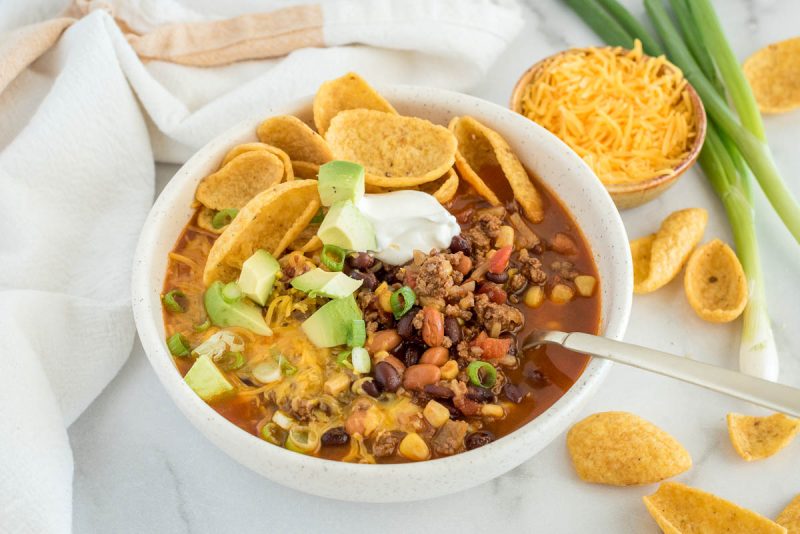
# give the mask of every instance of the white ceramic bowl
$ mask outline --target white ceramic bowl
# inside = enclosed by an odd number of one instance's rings
[[[293,114],[311,122],[311,96],[286,105],[252,112],[253,118],[220,135],[195,154],[176,174],[155,203],[143,227],[135,258],[132,285],[133,309],[141,342],[157,375],[180,410],[210,440],[237,461],[273,481],[304,492],[337,499],[368,502],[412,501],[444,495],[481,484],[508,471],[533,456],[564,431],[581,407],[600,386],[611,364],[594,358],[574,386],[546,412],[513,433],[479,449],[436,460],[394,465],[358,465],[304,456],[267,443],[239,429],[204,403],[182,380],[165,345],[160,300],[168,254],[193,212],[190,208],[198,181],[216,169],[230,146],[255,140],[256,125],[270,115]],[[625,229],[609,195],[587,165],[561,141],[541,127],[503,107],[466,95],[430,88],[403,86],[381,87],[382,94],[403,114],[422,117],[445,126],[453,115],[471,115],[502,134],[525,165],[561,199],[587,237],[601,276],[603,331],[606,336],[621,340],[629,318],[632,290],[632,267]]]

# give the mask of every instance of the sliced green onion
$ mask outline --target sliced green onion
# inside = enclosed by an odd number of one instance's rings
[[[340,352],[336,360],[337,365],[351,369],[353,368],[353,366],[349,359],[351,355],[351,350],[345,350]]]
[[[281,410],[276,410],[272,417],[272,421],[276,423],[279,427],[285,430],[289,430],[296,422],[296,421]]]
[[[403,286],[391,294],[390,301],[390,305],[395,318],[395,319],[399,319],[402,317],[412,308],[416,301],[415,293],[409,286]]]
[[[167,339],[167,345],[172,355],[179,357],[187,357],[190,353],[189,341],[180,333],[176,333]]]
[[[239,285],[235,282],[231,282],[222,287],[222,296],[225,301],[230,304],[233,304],[240,300],[242,296],[242,291]]]
[[[363,347],[366,340],[366,332],[365,321],[362,319],[354,319],[347,333],[347,345],[350,347]]]
[[[323,265],[333,272],[339,272],[343,270],[345,260],[347,253],[345,249],[335,245],[327,244],[323,246],[320,259]]]
[[[197,325],[193,325],[193,330],[198,333],[203,332],[209,329],[211,325],[211,323],[210,318],[206,317],[205,321],[202,323]]]
[[[284,376],[291,376],[295,374],[298,369],[293,365],[291,363],[285,356],[281,354],[278,358],[278,364]]]
[[[320,446],[320,438],[318,433],[308,427],[296,425],[290,429],[286,440],[285,447],[290,450],[304,454],[311,454],[317,451]]]
[[[180,290],[172,290],[163,295],[163,299],[164,305],[168,311],[176,313],[183,313],[186,311],[182,305],[175,299],[180,298],[185,298],[185,294]]]
[[[267,384],[278,381],[283,377],[278,362],[270,358],[270,359],[261,362],[254,366],[251,372],[253,377],[261,383],[263,384]]]
[[[261,438],[270,443],[281,446],[283,443],[283,432],[281,428],[274,422],[268,422],[261,428],[260,435]]]
[[[235,352],[227,351],[217,360],[215,360],[219,367],[225,371],[231,371],[239,369],[244,366],[246,361],[244,355],[240,352]]]
[[[369,373],[371,366],[371,360],[368,351],[362,347],[353,347],[351,353],[351,358],[353,369],[356,373],[363,374]]]
[[[477,360],[470,363],[467,368],[467,374],[472,384],[484,388],[491,388],[496,383],[497,375],[495,367],[491,364],[484,361]]]
[[[219,229],[224,227],[230,224],[237,215],[240,210],[233,208],[229,208],[218,211],[213,217],[212,220],[212,225],[215,229]]]
[[[321,207],[312,219],[311,219],[310,223],[313,224],[320,224],[324,219],[324,213],[322,208]]]

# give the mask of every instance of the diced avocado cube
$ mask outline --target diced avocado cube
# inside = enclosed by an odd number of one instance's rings
[[[362,314],[353,296],[350,295],[344,298],[334,299],[324,305],[302,323],[301,328],[313,344],[320,348],[342,345],[346,343],[348,330],[355,319],[362,319]]]
[[[349,296],[362,285],[363,281],[353,279],[341,272],[330,272],[317,268],[312,270],[292,279],[291,284],[294,288],[303,291],[312,295],[319,295],[331,298],[343,298]]]
[[[233,303],[224,299],[223,290],[224,284],[220,281],[215,281],[207,289],[204,296],[204,303],[208,317],[215,326],[226,327],[236,326],[246,328],[259,335],[272,336],[272,331],[267,325],[262,315],[261,309],[252,304],[247,298],[241,298]]]
[[[365,195],[365,173],[363,165],[347,161],[337,160],[326,163],[320,167],[318,175],[318,185],[319,195],[323,206],[331,206],[338,201],[349,200],[355,204]]]
[[[260,249],[255,252],[251,257],[244,261],[238,282],[245,296],[246,296],[258,304],[264,306],[272,290],[277,273],[280,271],[280,267],[276,259],[266,250]]]
[[[375,232],[371,222],[364,217],[356,206],[350,201],[338,201],[331,206],[320,227],[317,234],[323,243],[335,245],[348,250],[363,251],[374,250],[376,246]]]
[[[199,357],[188,371],[184,378],[187,385],[200,397],[207,402],[219,400],[230,394],[234,391],[234,387],[207,354]]]

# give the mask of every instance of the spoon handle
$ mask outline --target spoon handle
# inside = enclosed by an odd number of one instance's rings
[[[800,417],[800,389],[750,376],[731,370],[707,364],[664,352],[631,344],[583,333],[568,333],[552,331],[539,334],[538,342],[557,344],[579,353],[586,353],[599,357],[671,377],[744,400],[791,416]]]

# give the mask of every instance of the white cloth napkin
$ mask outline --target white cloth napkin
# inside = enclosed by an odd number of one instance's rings
[[[246,62],[210,69],[140,61],[108,12],[97,9],[68,28],[57,44],[0,92],[0,347],[0,532],[69,532],[71,528],[72,457],[66,430],[116,374],[130,352],[135,333],[129,303],[129,276],[135,242],[154,193],[154,160],[180,162],[227,127],[275,103],[313,92],[321,82],[353,69],[372,82],[422,84],[464,90],[480,79],[522,25],[512,1],[347,0],[322,4],[324,48],[301,49],[279,59]],[[105,3],[136,32],[147,32],[166,23],[206,20],[241,14],[249,8],[226,1],[227,12],[204,15],[172,0],[115,0]],[[59,0],[0,3],[0,32],[56,16],[65,5]]]

